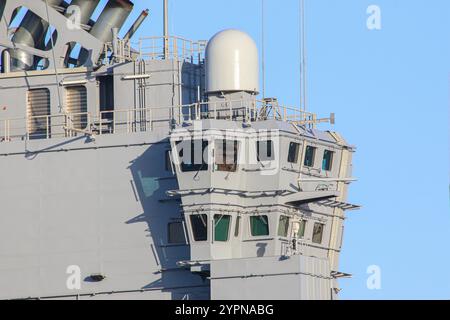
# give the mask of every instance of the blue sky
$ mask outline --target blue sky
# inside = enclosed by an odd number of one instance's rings
[[[449,162],[449,133],[448,128],[450,56],[450,1],[444,0],[307,0],[308,56],[308,109],[324,116],[335,111],[338,123],[331,129],[341,133],[347,140],[358,148],[354,158],[354,176],[360,179],[350,188],[350,201],[364,206],[362,210],[348,213],[345,230],[343,251],[341,257],[341,271],[354,274],[354,278],[341,281],[343,299],[450,299],[450,266]],[[286,105],[299,105],[299,47],[298,42],[299,18],[298,1],[266,0],[266,96],[277,97]],[[260,0],[170,0],[171,17],[170,28],[171,34],[198,40],[208,39],[218,31],[227,28],[237,28],[248,32],[261,47],[261,31]],[[136,9],[123,29],[122,35],[144,7],[150,9],[150,16],[136,36],[162,35],[162,0],[147,1],[135,0]],[[366,28],[367,7],[373,4],[381,8],[382,30],[371,31]],[[377,265],[381,270],[381,290],[369,290],[366,285],[367,267]]]
[[[358,147],[354,160],[354,175],[360,180],[351,186],[350,201],[363,205],[362,211],[348,212],[340,270],[355,276],[341,281],[343,299],[450,299],[450,251],[448,247],[450,241],[448,129],[450,53],[450,2],[446,0],[344,0],[307,0],[309,92],[309,109],[323,116],[336,112],[337,122],[333,129],[344,135],[348,141]],[[267,96],[275,96],[286,105],[297,105],[299,100],[298,1],[266,0],[266,70]],[[261,46],[260,17],[260,0],[229,0],[225,1],[197,0],[171,0],[170,33],[192,39],[208,39],[216,32],[225,28],[238,28],[248,32]],[[141,30],[140,35],[160,35],[162,31],[162,1],[134,1],[139,9],[148,6],[152,14]],[[382,30],[371,31],[366,28],[367,7],[374,4],[381,8]],[[378,265],[381,270],[381,290],[369,290],[366,285],[367,269],[371,265]]]

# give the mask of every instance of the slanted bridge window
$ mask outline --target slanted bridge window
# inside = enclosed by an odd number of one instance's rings
[[[215,140],[215,160],[217,171],[236,172],[237,168],[238,152],[238,141],[222,140]]]
[[[324,224],[320,223],[315,223],[314,226],[313,231],[312,242],[314,243],[321,244],[322,242],[324,228]]]
[[[268,218],[265,214],[260,216],[251,216],[250,219],[251,235],[254,236],[265,236],[269,235],[269,229]]]
[[[288,162],[291,163],[297,163],[298,161],[298,155],[299,153],[300,145],[299,143],[291,142],[289,146],[288,158]]]
[[[168,243],[171,244],[181,244],[186,243],[185,235],[184,230],[183,223],[181,222],[173,222],[168,224]]]
[[[185,140],[177,143],[177,148],[180,160],[182,172],[203,171],[208,171],[207,155],[208,141],[204,140]]]
[[[280,216],[278,228],[278,236],[285,237],[287,237],[288,233],[289,225],[289,217],[287,216],[281,215],[283,216]]]
[[[200,214],[196,215],[192,215],[191,214],[190,219],[193,235],[193,237],[195,241],[207,241],[208,235],[208,227],[207,229],[208,222],[207,215],[205,214]]]
[[[229,215],[214,215],[214,241],[223,242],[229,241],[228,240],[229,236],[229,232],[231,221],[231,216]]]
[[[273,142],[272,140],[267,140],[265,141],[257,141],[257,155],[258,161],[270,161],[275,159],[274,149]]]
[[[304,164],[307,167],[313,167],[315,158],[316,148],[312,146],[307,146],[305,151]]]
[[[334,152],[329,150],[325,150],[324,152],[322,165],[322,169],[326,171],[331,171],[332,167],[333,156]]]

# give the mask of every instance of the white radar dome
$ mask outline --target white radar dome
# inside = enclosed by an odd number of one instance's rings
[[[258,50],[255,41],[247,34],[241,31],[233,29],[229,29],[220,32],[213,36],[208,43],[206,50],[206,88],[208,93],[219,92],[245,91],[257,94],[259,91],[259,65]]]

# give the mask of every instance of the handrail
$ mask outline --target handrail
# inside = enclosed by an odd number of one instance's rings
[[[186,122],[205,119],[211,119],[243,122],[248,123],[269,120],[282,121],[302,125],[313,128],[319,123],[324,122],[325,119],[318,119],[315,114],[302,111],[297,108],[285,106],[271,105],[265,101],[253,100],[233,100],[196,103],[174,106],[139,108],[118,108],[112,111],[102,111],[94,114],[90,112],[80,113],[63,113],[20,118],[0,119],[0,142],[6,142],[14,140],[37,139],[48,139],[58,137],[71,137],[76,136],[83,132],[101,135],[110,134],[144,132],[152,131],[155,123],[165,122],[169,125],[180,125]]]
[[[156,60],[171,59],[182,60],[193,63],[198,64],[202,63],[205,57],[205,53],[207,42],[202,40],[198,41],[189,40],[178,36],[168,36],[168,48],[165,44],[166,38],[159,36],[154,36],[152,37],[142,37],[136,42],[131,42],[128,40],[117,40],[116,46],[111,42],[105,44],[103,50],[104,63],[107,65],[114,47],[115,49],[114,56],[121,62],[125,61],[144,60]]]

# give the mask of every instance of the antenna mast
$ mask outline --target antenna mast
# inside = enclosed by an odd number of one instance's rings
[[[307,110],[307,65],[306,60],[307,62],[306,38],[306,23],[305,4],[305,0],[300,0],[299,11],[299,22],[300,28],[299,33],[300,41],[300,108],[303,112]]]
[[[167,59],[169,58],[169,7],[168,0],[163,0],[164,4],[163,3],[164,17],[164,58]]]
[[[263,99],[266,98],[265,93],[266,84],[265,81],[266,81],[265,76],[265,0],[261,0],[261,22],[262,52],[262,91]]]

